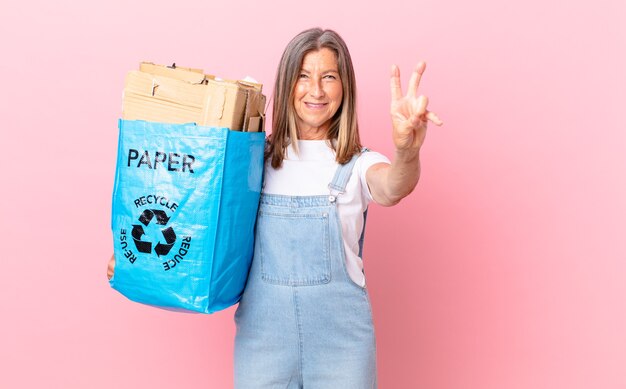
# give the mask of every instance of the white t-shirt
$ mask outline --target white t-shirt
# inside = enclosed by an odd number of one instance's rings
[[[299,155],[289,145],[282,167],[276,170],[271,167],[270,159],[266,164],[263,193],[296,196],[330,195],[328,184],[332,181],[338,165],[335,159],[335,153],[329,146],[325,140],[298,140]],[[362,154],[356,161],[345,192],[337,197],[338,213],[341,221],[346,261],[346,268],[351,279],[358,285],[365,287],[362,258],[359,257],[359,240],[363,226],[363,213],[372,199],[366,180],[366,173],[369,167],[377,163],[390,163],[389,159],[379,153],[370,151]]]

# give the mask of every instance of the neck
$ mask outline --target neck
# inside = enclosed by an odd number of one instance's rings
[[[301,140],[323,140],[327,139],[328,135],[328,130],[327,126],[318,127],[298,128],[298,138]]]

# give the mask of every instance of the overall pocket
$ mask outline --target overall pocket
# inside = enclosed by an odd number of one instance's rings
[[[259,242],[262,280],[273,284],[295,286],[316,285],[328,283],[331,277],[331,271],[329,249],[329,215],[325,212],[300,214],[259,211],[257,222],[257,238]]]

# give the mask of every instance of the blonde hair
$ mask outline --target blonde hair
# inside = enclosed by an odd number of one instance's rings
[[[269,137],[266,152],[266,158],[271,158],[271,166],[276,169],[281,167],[289,144],[293,142],[293,146],[296,152],[298,139],[295,108],[293,102],[293,93],[301,68],[304,57],[309,53],[325,48],[332,50],[337,58],[339,75],[342,83],[343,95],[341,104],[331,121],[328,133],[328,140],[336,155],[336,161],[342,164],[347,162],[362,149],[358,128],[356,109],[356,87],[354,70],[349,51],[343,39],[333,30],[323,30],[319,28],[312,28],[304,31],[295,36],[289,43],[283,53],[278,68],[274,89],[273,120],[272,133]]]

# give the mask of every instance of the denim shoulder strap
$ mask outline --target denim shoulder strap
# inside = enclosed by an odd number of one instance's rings
[[[353,167],[361,153],[370,151],[366,148],[363,148],[361,152],[353,156],[350,161],[344,164],[341,164],[338,166],[332,181],[328,186],[331,192],[331,195],[335,196],[345,192],[345,188],[349,180],[352,173]]]
[[[333,179],[329,186],[331,194],[331,198],[333,202],[337,195],[345,192],[345,188],[350,177],[355,163],[361,153],[354,155],[348,163],[339,165],[336,171]],[[359,257],[362,258],[362,254],[366,221],[367,217],[367,207],[363,214],[363,228],[359,240]],[[369,151],[367,148],[363,148],[361,152],[362,153]]]

